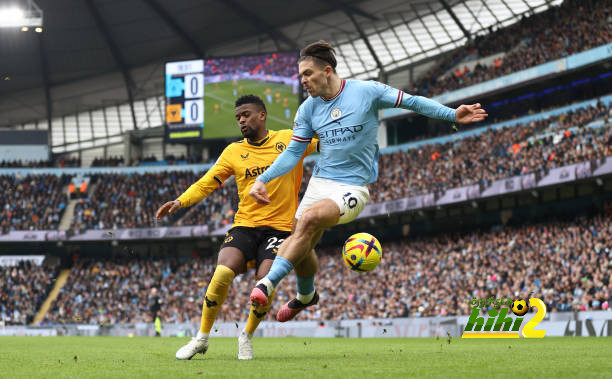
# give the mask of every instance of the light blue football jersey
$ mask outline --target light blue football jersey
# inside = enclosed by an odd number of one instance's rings
[[[352,185],[364,186],[377,180],[378,172],[378,111],[385,108],[398,107],[409,109],[427,116],[455,122],[455,110],[442,105],[432,100],[418,96],[412,96],[389,86],[375,81],[342,80],[340,89],[337,95],[330,99],[310,97],[301,104],[295,118],[292,141],[289,147],[280,155],[269,169],[259,177],[264,183],[285,173],[287,165],[294,161],[290,156],[299,158],[303,152],[301,144],[304,148],[315,134],[320,138],[320,157],[313,171],[315,177],[325,178]]]

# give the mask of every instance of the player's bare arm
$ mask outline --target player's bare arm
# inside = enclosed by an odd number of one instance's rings
[[[478,122],[483,121],[488,115],[486,111],[482,108],[480,103],[469,105],[463,105],[459,106],[456,110],[456,122],[462,124],[466,124]]]
[[[156,215],[156,219],[160,220],[164,217],[170,214],[174,214],[181,206],[181,204],[179,200],[174,200],[165,203],[157,210]]]

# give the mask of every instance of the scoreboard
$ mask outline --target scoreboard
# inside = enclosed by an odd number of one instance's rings
[[[165,66],[165,94],[166,102],[165,117],[166,131],[165,135],[167,141],[178,141],[201,140],[203,136],[203,130],[205,123],[204,92],[204,60],[191,60],[189,61],[167,62]]]

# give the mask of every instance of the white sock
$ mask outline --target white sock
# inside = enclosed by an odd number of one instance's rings
[[[197,339],[207,339],[209,338],[209,334],[202,333],[201,331],[198,331],[196,338]]]
[[[266,286],[267,290],[267,296],[271,296],[270,295],[274,290],[275,288],[272,282],[266,277],[263,277],[258,283],[257,281],[257,285],[262,284],[263,284]]]
[[[243,328],[243,333],[246,334],[249,339],[252,339],[253,335],[253,333],[249,333],[244,329]]]
[[[307,304],[311,302],[314,296],[315,292],[316,291],[312,291],[311,293],[305,295],[298,293],[296,297],[302,304]]]

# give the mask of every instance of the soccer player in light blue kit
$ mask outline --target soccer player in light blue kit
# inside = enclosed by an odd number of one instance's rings
[[[292,235],[283,242],[267,276],[258,282],[250,296],[252,303],[262,306],[268,304],[268,297],[279,283],[292,269],[297,268],[303,277],[297,276],[298,293],[296,298],[285,304],[277,314],[277,320],[283,322],[293,319],[300,311],[318,302],[319,297],[314,287],[314,278],[318,265],[317,257],[312,250],[327,228],[354,220],[364,208],[370,198],[367,185],[377,180],[379,147],[377,143],[378,111],[383,108],[398,107],[409,109],[429,117],[465,124],[483,120],[488,116],[480,104],[462,105],[455,110],[423,97],[410,95],[384,84],[372,81],[350,80],[341,79],[335,71],[336,61],[332,46],[323,40],[307,45],[300,53],[299,68],[302,83],[310,96],[299,108],[295,120],[292,140],[288,147],[254,183],[250,195],[260,204],[270,203],[266,190],[266,183],[289,172],[297,163],[314,135],[320,138],[320,156],[307,189],[296,213]]]

